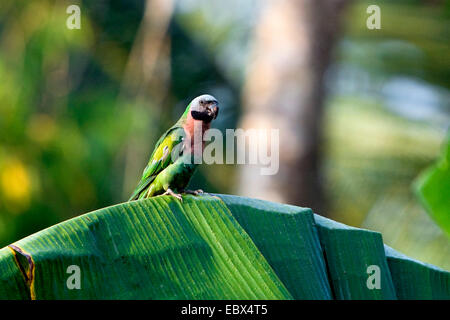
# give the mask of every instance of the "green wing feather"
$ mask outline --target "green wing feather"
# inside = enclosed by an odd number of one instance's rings
[[[159,173],[172,163],[172,160],[170,155],[174,147],[181,142],[184,135],[184,131],[183,127],[178,125],[178,123],[163,134],[158,141],[147,165],[144,171],[141,179],[137,187],[128,201],[137,200],[142,193],[147,189]]]

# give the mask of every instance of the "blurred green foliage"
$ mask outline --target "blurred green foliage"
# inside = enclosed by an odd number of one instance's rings
[[[446,269],[450,269],[450,240],[426,213],[414,193],[412,184],[417,175],[433,163],[438,156],[450,123],[449,62],[447,58],[450,52],[448,30],[450,14],[450,7],[442,1],[425,3],[421,1],[403,0],[399,1],[377,1],[381,14],[381,30],[370,30],[366,28],[366,9],[373,1],[355,1],[349,8],[344,19],[344,36],[337,48],[333,75],[329,81],[331,88],[324,121],[324,159],[323,164],[330,216],[341,222],[381,232],[385,243],[415,258],[436,264]],[[434,189],[436,197],[445,197],[445,190]]]
[[[0,8],[1,21],[0,50],[0,76],[3,84],[0,91],[0,169],[2,180],[0,195],[0,244],[4,245],[26,235],[82,212],[116,202],[121,189],[121,168],[118,156],[126,142],[132,117],[139,117],[135,110],[117,105],[116,100],[122,70],[142,13],[142,6],[132,8],[124,2],[117,2],[109,8],[113,14],[103,15],[101,8],[86,6],[89,16],[83,16],[82,28],[79,32],[65,28],[67,3],[52,1],[2,1]],[[119,25],[126,26],[126,30],[117,29]]]

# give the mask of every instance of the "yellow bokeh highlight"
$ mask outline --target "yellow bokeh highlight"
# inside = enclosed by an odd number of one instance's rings
[[[15,160],[10,160],[3,164],[1,168],[0,175],[0,179],[2,195],[7,204],[12,205],[17,209],[22,209],[27,208],[30,200],[31,184],[30,176],[27,170],[23,164],[20,160],[14,159]]]

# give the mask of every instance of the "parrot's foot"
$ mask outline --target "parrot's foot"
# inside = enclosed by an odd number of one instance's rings
[[[200,195],[204,193],[204,191],[200,189],[196,190],[184,190],[184,193],[194,195]]]
[[[183,193],[190,194],[198,196],[199,195],[207,195],[211,197],[216,198],[216,199],[221,200],[220,198],[211,194],[200,189],[196,190],[184,190]]]
[[[165,193],[162,194],[165,195],[170,195],[176,198],[182,202],[183,202],[183,200],[181,194],[178,194],[174,192],[169,188],[168,188]]]

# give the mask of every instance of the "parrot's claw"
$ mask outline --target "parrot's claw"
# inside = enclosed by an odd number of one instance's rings
[[[206,195],[212,197],[216,199],[221,200],[220,198],[214,195],[204,191],[200,189],[194,191],[192,190],[184,190],[183,193],[190,194],[198,196],[199,195]]]
[[[182,202],[183,202],[183,200],[181,194],[178,194],[174,192],[169,188],[168,188],[165,193],[162,194],[165,195],[170,195],[176,198]]]
[[[198,196],[199,195],[204,194],[204,191],[200,189],[196,190],[184,190],[184,193]]]

